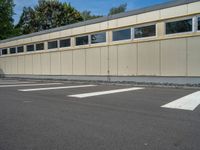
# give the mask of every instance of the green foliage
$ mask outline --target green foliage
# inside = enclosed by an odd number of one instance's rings
[[[70,24],[78,22],[83,20],[83,19],[80,13],[68,3],[62,3],[57,0],[39,0],[38,3],[38,5],[33,8],[29,7],[28,8],[24,8],[23,12],[21,16],[18,24],[17,27],[20,28],[22,34],[27,34],[40,31],[54,28]]]
[[[78,22],[97,18],[101,17],[103,16],[97,15],[92,15],[91,12],[86,10],[81,13],[78,11],[68,3],[65,2],[63,3],[58,0],[38,0],[38,4],[34,7],[24,7],[18,23],[15,27],[14,22],[13,18],[12,18],[14,14],[13,9],[15,5],[14,6],[13,0],[0,0],[0,40],[23,34],[27,34],[40,31],[54,28],[74,23]],[[111,8],[109,14],[107,15],[113,15],[118,13],[125,12],[127,7],[127,4],[121,4],[120,6]]]
[[[25,7],[24,6],[23,11],[18,24],[17,24],[16,28],[20,30],[21,34],[26,34],[31,33],[35,31],[36,31],[37,23],[36,25],[35,18],[36,18],[34,10],[30,7]]]
[[[14,28],[14,24],[13,23],[14,21],[12,17],[14,14],[13,10],[14,6],[13,0],[0,0],[0,40],[1,40],[11,37],[15,35],[18,35],[18,30]]]
[[[125,12],[127,8],[127,4],[126,3],[124,4],[119,5],[121,6],[111,8],[108,15],[112,15],[120,13]]]
[[[97,15],[93,15],[92,16],[91,11],[88,11],[86,10],[81,13],[81,14],[84,20],[88,20],[95,19],[103,16]]]

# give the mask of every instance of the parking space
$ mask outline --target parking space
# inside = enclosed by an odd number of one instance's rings
[[[200,122],[199,118],[200,114],[198,89],[153,88],[145,87],[137,87],[130,85],[121,85],[101,84],[74,82],[56,81],[38,81],[30,80],[26,81],[8,80],[0,80],[0,150],[46,149],[50,150],[57,149],[83,149],[87,150],[112,149],[118,150],[125,149],[145,149],[156,150],[154,149],[170,150],[174,149],[181,150],[185,149],[198,150],[200,146],[199,142],[200,134]]]

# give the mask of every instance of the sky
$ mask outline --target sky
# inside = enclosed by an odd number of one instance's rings
[[[99,15],[107,15],[110,9],[110,8],[115,7],[121,5],[119,4],[127,3],[127,10],[132,10],[148,6],[156,4],[163,3],[168,1],[170,0],[60,0],[61,2],[65,2],[69,3],[78,10],[81,11],[88,10],[92,12],[92,14]],[[28,6],[32,7],[36,5],[38,1],[39,0],[14,0],[15,6],[15,14],[14,18],[15,20],[15,24],[17,23],[24,7],[28,7]]]

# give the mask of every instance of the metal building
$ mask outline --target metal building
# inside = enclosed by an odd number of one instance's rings
[[[124,77],[131,79],[139,77],[157,77],[162,78],[166,77],[175,78],[200,78],[200,0],[176,0],[170,2],[128,12],[87,21],[53,29],[27,35],[17,37],[0,41],[0,73],[6,76],[23,77],[53,77],[73,79],[101,79],[110,77],[113,78],[121,77],[121,80],[125,79]]]

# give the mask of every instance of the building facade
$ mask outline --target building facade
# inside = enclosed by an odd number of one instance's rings
[[[120,76],[137,77],[141,76],[156,77],[200,77],[200,0],[177,0],[166,3],[128,12],[112,16],[105,17],[44,31],[0,41],[0,73],[5,75],[20,76],[26,75],[35,76]]]

